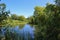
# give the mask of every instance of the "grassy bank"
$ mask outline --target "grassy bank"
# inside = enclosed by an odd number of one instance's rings
[[[10,25],[15,25],[13,26],[18,25],[27,24],[27,21],[23,21],[17,20],[7,20],[7,23]]]
[[[11,20],[10,19],[6,20],[6,21],[1,23],[0,26],[4,26],[9,25],[13,26],[22,25],[29,23],[26,21],[15,20]]]

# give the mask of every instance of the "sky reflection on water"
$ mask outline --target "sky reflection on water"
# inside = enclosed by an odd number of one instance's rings
[[[26,24],[26,26],[25,24],[23,28],[20,28],[20,26],[16,26],[12,28],[13,27],[9,27],[8,30],[12,33],[16,33],[17,38],[20,38],[16,40],[34,40],[34,32],[35,28],[30,26],[31,25]],[[3,34],[7,32],[3,30],[2,29],[2,33],[0,31],[1,35],[3,33]]]

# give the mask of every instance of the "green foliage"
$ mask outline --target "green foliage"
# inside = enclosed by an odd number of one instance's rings
[[[5,23],[2,22],[6,22],[5,21],[8,17],[10,15],[7,15],[11,12],[7,11],[6,10],[6,6],[4,3],[0,4],[0,25]]]
[[[38,29],[35,35],[38,35],[34,37],[37,39],[35,40],[40,40],[38,39],[45,40],[59,40],[60,35],[59,37],[58,35],[60,34],[59,30],[60,32],[60,20],[59,22],[60,18],[60,7],[52,4],[47,4],[45,8],[43,7],[35,7],[35,9],[33,17],[33,19],[35,20],[31,21],[32,17],[30,19],[31,24],[37,24],[39,26],[37,26],[39,30]]]
[[[17,20],[25,21],[27,19],[23,16],[19,16],[18,18],[20,19]]]
[[[16,14],[12,14],[11,17],[11,19],[16,20],[18,19],[18,16]]]
[[[35,17],[31,16],[26,20],[30,20],[28,21],[30,25],[31,24],[33,23],[34,25],[34,18]]]
[[[40,7],[39,9],[39,7],[35,7],[34,15],[35,19],[35,23],[39,25],[42,23],[40,22],[44,22],[46,14],[44,12],[45,7],[44,9],[44,7]]]
[[[12,14],[11,17],[12,20],[15,20],[26,21],[26,18],[23,16],[19,16],[15,14]]]

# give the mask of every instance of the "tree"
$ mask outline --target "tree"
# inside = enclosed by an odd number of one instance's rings
[[[15,14],[12,14],[11,17],[11,19],[16,20],[25,21],[27,19],[23,16],[19,16]]]
[[[4,21],[8,18],[10,11],[6,11],[6,6],[3,2],[1,5],[0,3],[0,26],[3,22]]]
[[[23,16],[18,16],[18,20],[25,21],[27,19]]]
[[[46,8],[48,12],[46,13],[51,13],[47,16],[49,16],[47,23],[47,33],[46,31],[47,36],[47,40],[58,40],[58,38],[57,38],[59,34],[59,30],[57,29],[60,29],[59,26],[60,28],[60,20],[59,22],[60,18],[60,13],[59,15],[60,11],[59,12],[60,8],[60,7],[56,6],[57,5],[49,4],[51,5],[47,5]]]
[[[18,16],[16,14],[12,14],[11,17],[11,19],[16,20],[18,19]]]
[[[31,17],[28,17],[27,21],[28,19],[29,21],[28,20],[29,24],[34,24],[35,23],[34,20],[35,20],[33,16],[29,16]]]
[[[35,19],[35,24],[38,24],[39,22],[39,18],[40,20],[39,16],[40,17],[45,14],[44,13],[43,10],[44,12],[44,7],[41,7],[37,6],[33,9],[35,9],[33,17],[34,15]]]
[[[60,18],[60,6],[59,6],[52,4],[47,4],[45,8],[43,7],[35,7],[35,9],[34,14],[32,18],[34,18],[34,20],[32,21],[30,21],[33,25],[34,23],[37,24],[39,30],[37,30],[36,36],[37,34],[36,39],[36,40],[40,40],[38,39],[45,40],[59,40],[60,36],[57,35],[60,35],[60,29],[59,31],[60,27],[60,20],[59,22]]]
[[[60,18],[60,7],[52,4],[48,4],[45,8],[45,11],[42,12],[43,14],[39,13],[38,15],[40,14],[40,16],[37,16],[34,18],[38,20],[38,22],[37,23],[39,24],[37,24],[39,29],[40,29],[39,34],[40,32],[41,36],[39,35],[38,34],[37,32],[38,37],[37,35],[38,40],[42,37],[43,38],[40,40],[44,40],[42,39],[46,40],[59,40],[58,37],[59,33],[60,34],[59,30],[60,32],[59,28],[60,30],[59,26],[60,28],[60,20],[59,22]],[[41,10],[40,9],[40,11],[41,11]],[[37,13],[38,13],[38,12],[37,11]]]
[[[2,32],[1,29],[2,25],[5,24],[6,24],[6,19],[8,18],[10,11],[6,11],[6,5],[3,3],[1,3],[0,6],[0,32]],[[1,36],[0,39],[1,40]]]

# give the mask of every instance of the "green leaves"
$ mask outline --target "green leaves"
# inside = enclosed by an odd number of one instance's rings
[[[11,19],[15,20],[26,21],[26,18],[23,16],[19,16],[15,14],[12,14],[11,17]]]
[[[10,12],[5,10],[6,9],[6,5],[3,3],[1,4],[0,5],[0,26],[2,23],[3,25],[5,21],[8,17]]]
[[[40,6],[35,7],[35,9],[34,13],[33,18],[31,17],[30,19],[35,19],[33,20],[34,21],[30,20],[31,24],[39,25],[37,26],[39,30],[38,29],[36,35],[38,36],[35,38],[39,40],[41,37],[41,40],[58,40],[60,36],[57,36],[60,34],[59,30],[60,32],[59,28],[60,30],[60,7],[53,4],[47,4],[46,7],[38,7]],[[39,31],[39,32],[38,33],[38,31]]]

